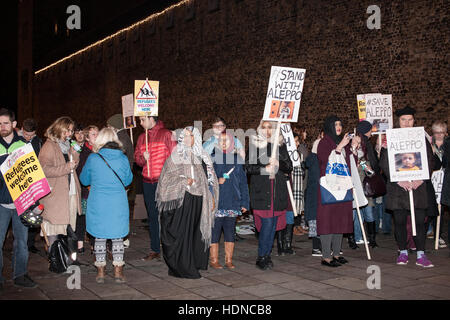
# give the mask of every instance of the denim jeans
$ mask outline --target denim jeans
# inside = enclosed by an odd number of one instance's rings
[[[362,234],[362,232],[356,209],[353,209],[354,232],[355,240],[359,241],[363,239]],[[361,217],[364,221],[368,222],[372,222],[375,221],[373,213],[373,207],[369,206],[364,206],[366,207],[360,208]]]
[[[13,265],[13,279],[21,276],[27,273],[28,255],[28,248],[27,244],[28,236],[28,228],[21,222],[16,210],[14,209],[7,209],[0,205],[0,249],[2,249],[0,256],[0,283],[4,283],[4,279],[1,273],[3,266],[3,246],[9,224],[12,218],[12,227],[14,239],[13,246],[12,267]]]
[[[149,231],[150,239],[150,245],[151,251],[156,253],[160,253],[160,233],[159,214],[156,205],[155,197],[156,193],[157,183],[149,183],[143,182],[143,190],[144,200],[148,216]]]
[[[258,252],[258,256],[270,255],[272,248],[275,234],[276,230],[277,222],[278,217],[276,216],[271,218],[261,218],[261,222],[262,224],[259,233]]]
[[[235,242],[235,232],[236,218],[232,217],[215,217],[214,226],[212,230],[212,234],[211,243],[219,243],[221,235],[223,229],[224,237],[224,242]]]
[[[286,211],[286,224],[294,224],[294,212],[292,211]]]
[[[390,234],[392,229],[392,215],[386,212],[385,207],[385,198],[383,195],[383,202],[380,204],[376,204],[374,208],[374,214],[376,222],[376,232],[378,232],[380,221],[381,219],[382,227],[382,232],[386,234]]]

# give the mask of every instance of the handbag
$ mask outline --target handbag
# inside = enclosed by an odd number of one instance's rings
[[[75,262],[72,258],[72,253],[76,251],[77,237],[75,233],[70,225],[68,225],[67,230],[67,235],[58,234],[57,238],[58,239],[54,241],[49,251],[49,271],[56,273],[61,273],[66,272],[67,268]]]
[[[387,193],[386,186],[385,182],[381,174],[378,173],[371,176],[366,175],[364,179],[363,180],[363,188],[365,196],[374,198],[382,196],[386,194]]]
[[[336,154],[335,149],[329,155],[325,176],[321,177],[320,180],[321,204],[332,204],[344,202],[353,201],[353,186],[349,170],[344,157],[342,154]]]
[[[118,174],[116,173],[114,169],[112,169],[112,168],[100,153],[97,153],[106,164],[113,172],[119,180],[123,186],[126,191],[128,192],[128,188],[126,187],[125,186]]]

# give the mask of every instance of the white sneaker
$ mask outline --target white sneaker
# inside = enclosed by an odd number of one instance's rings
[[[357,243],[355,244],[364,244],[364,240],[359,240],[355,242]]]
[[[445,242],[442,238],[439,238],[439,248],[443,248],[447,247],[446,243]]]

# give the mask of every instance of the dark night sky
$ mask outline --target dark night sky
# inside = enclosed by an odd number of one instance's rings
[[[34,0],[33,29],[33,67],[35,71],[63,57],[80,49],[154,13],[159,12],[182,0],[122,0],[118,1],[102,0]],[[2,41],[0,48],[0,107],[5,107],[17,110],[17,18],[18,12],[17,5],[19,0],[9,0],[4,3],[0,12],[0,34]],[[67,33],[66,22],[70,14],[66,13],[67,6],[77,4],[81,10],[81,30],[74,30]],[[54,32],[57,23],[58,32]]]

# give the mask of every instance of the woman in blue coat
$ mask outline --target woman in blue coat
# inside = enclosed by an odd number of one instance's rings
[[[96,256],[95,264],[98,272],[96,280],[99,284],[104,282],[106,262],[106,242],[108,238],[112,240],[114,275],[116,282],[121,283],[126,282],[123,273],[123,256],[124,252],[123,239],[129,232],[129,209],[127,195],[125,187],[131,184],[133,177],[128,160],[122,149],[122,145],[113,129],[104,127],[99,133],[93,147],[93,152],[87,159],[80,176],[81,183],[85,186],[91,186],[87,202],[86,225],[88,233],[95,237],[94,251]]]
[[[212,236],[210,248],[210,266],[216,269],[224,268],[219,263],[219,243],[222,232],[224,233],[225,261],[225,266],[230,269],[234,269],[235,267],[232,262],[235,242],[235,232],[236,218],[243,212],[247,211],[249,207],[249,193],[246,174],[244,168],[244,161],[236,151],[233,135],[224,132],[219,135],[219,146],[214,148],[212,156],[214,163],[214,169],[218,178],[219,188],[219,200],[218,209],[215,214],[214,225],[212,229]]]

